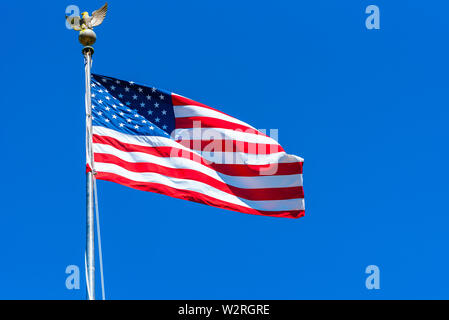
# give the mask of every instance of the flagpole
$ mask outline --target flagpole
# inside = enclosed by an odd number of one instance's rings
[[[91,46],[85,46],[82,51],[85,61],[85,96],[86,118],[86,161],[89,166],[88,170],[86,170],[86,249],[87,289],[87,300],[95,300],[95,252],[94,245],[95,241],[94,226],[94,216],[93,173],[92,142],[92,123],[91,88],[91,74],[92,56],[94,51]]]
[[[82,17],[74,15],[66,16],[66,26],[71,29],[79,31],[78,41],[83,45],[82,53],[84,57],[85,67],[85,94],[86,132],[85,136],[86,140],[86,162],[88,166],[86,173],[86,249],[85,258],[87,286],[87,300],[95,300],[95,252],[94,245],[95,241],[94,224],[94,189],[96,194],[96,184],[94,185],[94,178],[95,172],[92,147],[92,116],[91,93],[91,75],[92,57],[94,50],[92,46],[96,41],[96,35],[93,28],[101,24],[105,18],[108,7],[106,2],[102,7],[92,12],[92,17],[87,12],[83,12]],[[100,269],[102,282],[103,300],[104,298],[104,292],[102,266],[102,260],[100,256]],[[101,247],[99,250],[101,255]]]

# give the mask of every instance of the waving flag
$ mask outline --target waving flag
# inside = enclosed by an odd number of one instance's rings
[[[230,210],[246,213],[282,217],[298,218],[304,215],[304,199],[302,179],[302,158],[287,154],[275,140],[245,123],[215,109],[176,94],[126,81],[94,74],[92,78],[92,99],[94,168],[97,179],[107,180],[140,190],[154,192]]]

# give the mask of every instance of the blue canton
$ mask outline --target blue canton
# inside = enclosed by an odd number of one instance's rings
[[[172,102],[171,93],[155,88],[151,88],[129,81],[121,80],[92,73],[91,84],[92,108],[92,114],[93,118],[92,122],[94,126],[101,126],[127,134],[136,135],[169,136],[175,127],[175,120]]]

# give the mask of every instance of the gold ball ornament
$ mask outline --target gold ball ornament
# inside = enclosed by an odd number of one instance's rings
[[[93,45],[96,41],[96,35],[94,31],[90,29],[83,29],[85,30],[81,30],[79,34],[79,42],[84,46],[89,46]]]

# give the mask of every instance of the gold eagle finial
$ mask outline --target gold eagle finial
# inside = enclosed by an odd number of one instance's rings
[[[80,31],[88,29],[92,30],[94,26],[95,27],[101,24],[105,18],[107,11],[108,6],[106,2],[101,8],[92,12],[92,16],[89,16],[88,12],[84,12],[79,16],[66,16],[66,19],[73,30]]]

